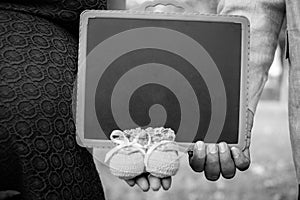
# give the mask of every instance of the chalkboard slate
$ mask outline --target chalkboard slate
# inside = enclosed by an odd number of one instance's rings
[[[81,15],[77,103],[77,115],[76,120],[78,137],[84,146],[101,146],[101,142],[107,140],[112,130],[119,129],[127,129],[139,127],[157,127],[161,126],[172,128],[176,133],[176,141],[187,143],[203,140],[208,143],[215,143],[223,141],[236,145],[244,145],[244,139],[247,102],[248,37],[249,29],[247,19],[241,17],[210,15],[153,13],[147,12],[113,11],[87,11]]]

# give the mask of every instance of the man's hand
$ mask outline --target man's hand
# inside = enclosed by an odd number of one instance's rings
[[[243,171],[249,168],[250,162],[250,153],[249,148],[245,148],[243,151],[236,147],[229,148],[229,147],[224,141],[218,144],[210,144],[206,145],[203,141],[198,141],[194,146],[193,153],[189,158],[189,162],[192,169],[197,172],[204,172],[207,179],[211,181],[215,181],[219,179],[221,173],[224,178],[230,179],[234,177],[236,172],[236,168]]]
[[[192,150],[193,151],[189,151],[189,163],[192,169],[197,172],[204,172],[207,179],[211,181],[215,181],[219,179],[221,173],[224,178],[230,179],[234,177],[236,172],[236,168],[243,171],[249,168],[250,164],[250,149],[249,151],[251,136],[251,132],[253,121],[254,113],[248,109],[247,113],[248,117],[247,123],[246,142],[245,148],[242,150],[236,147],[230,147],[224,142],[217,144],[206,144],[201,141],[196,142]]]
[[[155,177],[148,173],[145,173],[133,179],[127,180],[126,181],[128,185],[132,187],[136,184],[137,185],[145,192],[149,190],[150,188],[154,191],[158,191],[161,187],[165,190],[168,190],[171,186],[171,181],[172,181],[171,177],[161,178]]]

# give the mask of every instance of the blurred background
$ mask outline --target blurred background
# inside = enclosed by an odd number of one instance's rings
[[[96,161],[97,165],[105,190],[106,196],[108,200],[188,200],[292,200],[296,199],[297,189],[296,177],[293,163],[288,129],[287,106],[287,68],[285,66],[283,42],[284,44],[284,33],[282,33],[280,43],[277,49],[274,61],[269,72],[269,79],[266,85],[256,113],[252,135],[251,152],[252,161],[249,169],[244,172],[237,171],[236,175],[233,179],[229,180],[221,178],[216,182],[211,182],[206,180],[203,173],[196,173],[189,167],[187,155],[181,157],[181,167],[177,175],[173,177],[171,190],[167,191],[151,192],[143,193],[137,186],[131,188],[126,183],[111,175],[107,167]],[[202,13],[214,13],[216,9],[217,0],[182,0],[196,10]],[[110,0],[110,9],[130,9],[139,5],[146,0]]]

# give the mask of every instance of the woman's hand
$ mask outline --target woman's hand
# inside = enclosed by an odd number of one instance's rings
[[[129,186],[134,187],[132,186],[136,185],[145,192],[149,190],[150,188],[154,191],[158,191],[161,188],[165,189],[163,190],[168,190],[171,186],[172,179],[171,177],[161,178],[156,177],[148,173],[145,173],[133,179],[127,180],[125,180]]]

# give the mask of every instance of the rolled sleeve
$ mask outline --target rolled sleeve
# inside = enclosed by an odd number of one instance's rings
[[[277,44],[278,37],[284,17],[285,4],[283,0],[271,0],[273,1],[265,0],[221,0],[218,6],[217,12],[220,14],[246,16],[250,22],[250,43],[249,74],[249,109],[254,112],[256,111],[257,104],[268,77],[268,71],[272,63]]]

